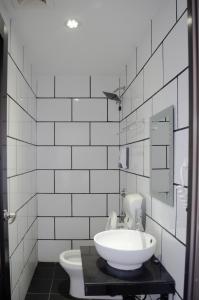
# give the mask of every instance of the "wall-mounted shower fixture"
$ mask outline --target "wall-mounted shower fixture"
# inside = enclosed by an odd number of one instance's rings
[[[119,103],[119,110],[121,110],[121,98],[115,93],[121,90],[125,91],[123,90],[125,90],[125,86],[121,87],[118,87],[115,91],[114,89],[113,93],[103,91],[103,92],[106,97],[107,98],[111,100],[117,101],[116,102],[118,105]]]

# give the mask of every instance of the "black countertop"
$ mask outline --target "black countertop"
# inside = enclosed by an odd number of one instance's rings
[[[152,259],[145,263],[142,268],[136,271],[119,271],[109,266],[97,253],[94,246],[89,246],[87,247],[80,247],[81,253],[83,272],[85,291],[85,296],[89,296],[112,295],[110,296],[119,295],[127,296],[131,295],[154,294],[167,295],[175,292],[175,283],[173,279],[170,275],[162,265],[161,263],[155,263]],[[114,272],[114,276],[109,274],[113,274]]]

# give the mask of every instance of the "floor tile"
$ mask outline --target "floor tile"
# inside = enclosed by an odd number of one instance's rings
[[[54,279],[52,284],[51,293],[56,293],[64,296],[68,295],[69,291],[69,282],[68,280],[60,279]]]
[[[28,292],[31,293],[49,293],[51,287],[52,281],[53,280],[45,279],[41,279],[33,278],[30,285]]]
[[[56,264],[57,263],[49,262],[39,262],[38,264],[38,268],[43,267],[41,268],[46,268],[44,267],[49,268],[54,268]]]
[[[33,278],[48,279],[52,279],[54,274],[54,268],[46,267],[37,267],[34,274]]]
[[[49,294],[27,294],[25,300],[48,300]]]
[[[65,280],[69,279],[69,276],[62,267],[58,264],[56,264],[54,272],[54,278],[57,279],[67,279]]]
[[[65,296],[57,294],[50,294],[50,299],[48,300],[71,300],[76,298],[72,298],[68,296]]]

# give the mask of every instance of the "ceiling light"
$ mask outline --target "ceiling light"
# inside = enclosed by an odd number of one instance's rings
[[[76,29],[77,28],[79,24],[77,20],[73,19],[70,19],[66,21],[66,26],[71,29]]]
[[[74,98],[72,99],[77,102],[81,99],[78,98]]]

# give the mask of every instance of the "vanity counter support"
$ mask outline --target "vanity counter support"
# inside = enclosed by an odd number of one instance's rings
[[[142,268],[136,271],[127,273],[114,269],[115,275],[111,275],[110,269],[111,269],[103,259],[98,255],[94,246],[90,246],[86,247],[80,247],[81,253],[83,273],[85,293],[86,296],[102,296],[107,295],[111,296],[122,295],[124,300],[132,300],[136,299],[135,295],[146,295],[159,294],[161,300],[168,300],[169,294],[175,294],[175,281],[171,276],[166,270],[161,263],[154,262],[152,259],[145,263]]]

